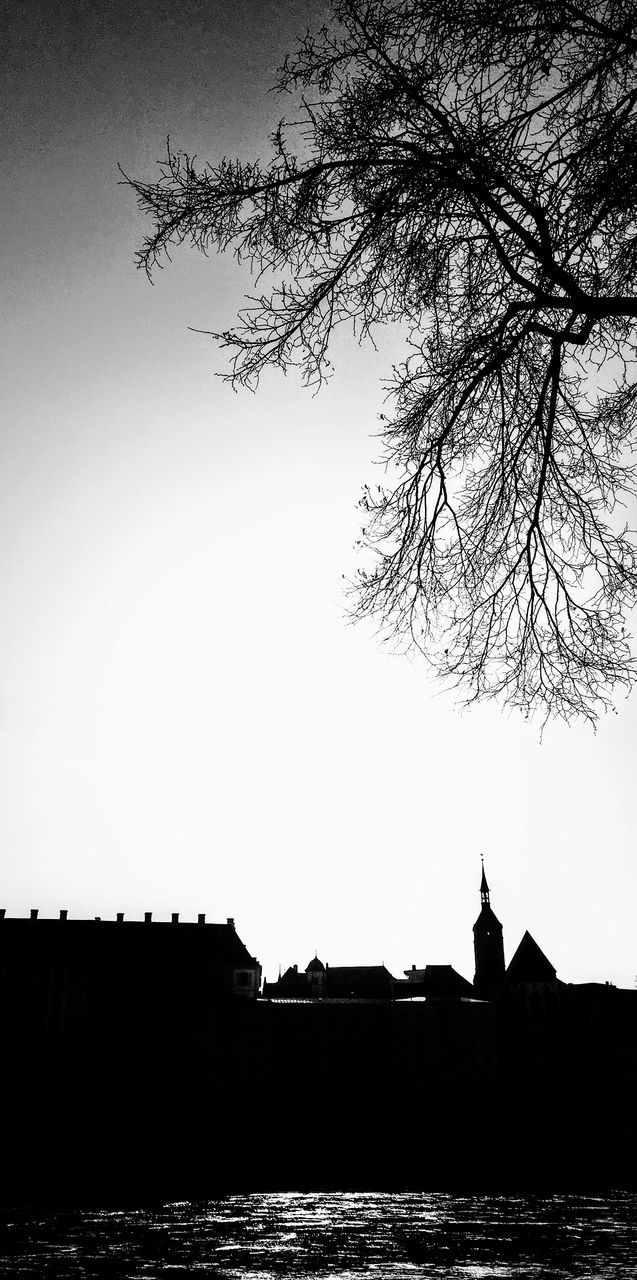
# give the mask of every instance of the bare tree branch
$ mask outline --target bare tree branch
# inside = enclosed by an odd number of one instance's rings
[[[405,325],[408,347],[391,385],[393,415],[383,419],[386,484],[363,490],[364,545],[371,560],[360,570],[354,614],[375,617],[382,631],[420,648],[438,673],[462,690],[465,701],[498,697],[530,715],[597,718],[620,688],[630,689],[635,672],[625,621],[637,598],[636,538],[621,515],[635,497],[637,262],[637,1],[492,0],[333,0],[333,23],[303,39],[281,67],[279,91],[298,100],[300,118],[276,129],[268,165],[227,160],[204,166],[170,148],[154,183],[126,178],[155,225],[139,251],[138,264],[150,274],[174,246],[188,240],[203,252],[232,250],[267,287],[247,304],[236,327],[215,335],[231,352],[229,379],[253,387],[265,366],[298,364],[306,383],[317,388],[329,373],[329,339],[336,326],[349,322],[360,339],[388,320]]]

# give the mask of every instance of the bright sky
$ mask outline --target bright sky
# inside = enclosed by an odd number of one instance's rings
[[[4,8],[3,98],[10,104],[3,148],[2,221],[2,419],[0,488],[0,840],[4,905],[9,915],[40,914],[167,916],[235,918],[239,934],[273,979],[280,963],[305,966],[315,951],[330,964],[385,962],[397,977],[411,964],[448,963],[473,978],[472,926],[479,909],[480,854],[484,852],[494,908],[503,924],[507,959],[527,927],[566,981],[607,980],[633,987],[637,973],[634,792],[637,702],[622,705],[597,730],[531,727],[493,707],[460,715],[451,696],[436,694],[423,665],[381,650],[370,632],[345,622],[342,575],[353,573],[360,487],[375,481],[380,383],[392,360],[390,342],[378,353],[339,342],[333,383],[314,400],[291,376],[267,378],[257,396],[233,393],[214,374],[225,366],[211,341],[188,330],[229,325],[248,283],[231,262],[181,251],[152,288],[131,262],[145,226],[115,167],[150,177],[167,138],[203,158],[260,154],[285,107],[267,94],[279,57],[321,6],[308,0],[169,0],[34,0]]]

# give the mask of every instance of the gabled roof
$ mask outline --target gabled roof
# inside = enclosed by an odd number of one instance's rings
[[[350,997],[369,998],[390,997],[394,980],[391,974],[383,964],[379,966],[358,966],[328,967],[326,972],[325,995],[329,998],[346,998]]]
[[[199,965],[223,965],[253,967],[258,964],[237,934],[233,924],[97,919],[92,920],[3,918],[0,922],[0,952],[31,963],[105,965],[116,964],[122,967],[142,964],[151,967],[164,964],[175,970],[182,966]]]
[[[519,945],[506,970],[505,976],[507,981],[516,983],[533,982],[554,982],[556,978],[556,971],[528,931],[526,931]]]
[[[313,960],[304,973],[300,973],[294,968],[289,968],[276,983],[264,983],[263,993],[267,998],[290,997],[313,999],[311,980],[312,972],[323,972],[325,980],[322,986],[322,999],[391,999],[394,978],[384,965],[376,966],[366,966],[324,967],[320,961]]]
[[[307,978],[305,973],[299,973],[294,966],[290,966],[276,982],[265,982],[263,986],[263,993],[265,997],[288,996],[304,997],[310,995],[310,991]]]
[[[397,983],[395,987],[395,995],[399,998],[406,998],[418,996],[423,996],[434,999],[444,999],[465,997],[470,998],[475,995],[472,984],[464,978],[450,965],[428,965],[422,970],[417,970],[418,977],[405,983]]]

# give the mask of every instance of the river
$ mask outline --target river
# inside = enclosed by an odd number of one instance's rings
[[[513,1276],[529,1280],[628,1280],[637,1274],[637,1193],[619,1190],[601,1195],[490,1196],[435,1193],[278,1193],[234,1195],[212,1201],[171,1203],[156,1208],[1,1212],[0,1275],[56,1278],[145,1278],[214,1277],[218,1280],[279,1280],[283,1277],[340,1277],[344,1280],[419,1280],[507,1280]]]

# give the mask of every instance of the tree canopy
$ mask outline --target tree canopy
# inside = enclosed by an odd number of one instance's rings
[[[626,620],[637,594],[636,543],[630,525],[635,483],[637,267],[637,0],[333,0],[330,25],[304,37],[282,65],[278,87],[293,109],[276,130],[268,163],[224,159],[201,166],[171,147],[153,182],[127,178],[154,224],[138,256],[147,272],[185,240],[204,252],[230,250],[249,264],[265,292],[248,299],[235,327],[215,336],[232,352],[228,378],[253,387],[265,366],[298,364],[308,385],[318,385],[330,372],[330,337],[345,322],[363,339],[387,321],[401,324],[406,356],[389,383],[391,412],[382,418],[384,483],[363,490],[364,539],[374,556],[359,572],[354,612],[375,618],[383,631],[421,649],[440,676],[460,688],[466,701],[496,697],[531,715],[596,718],[635,677]]]

